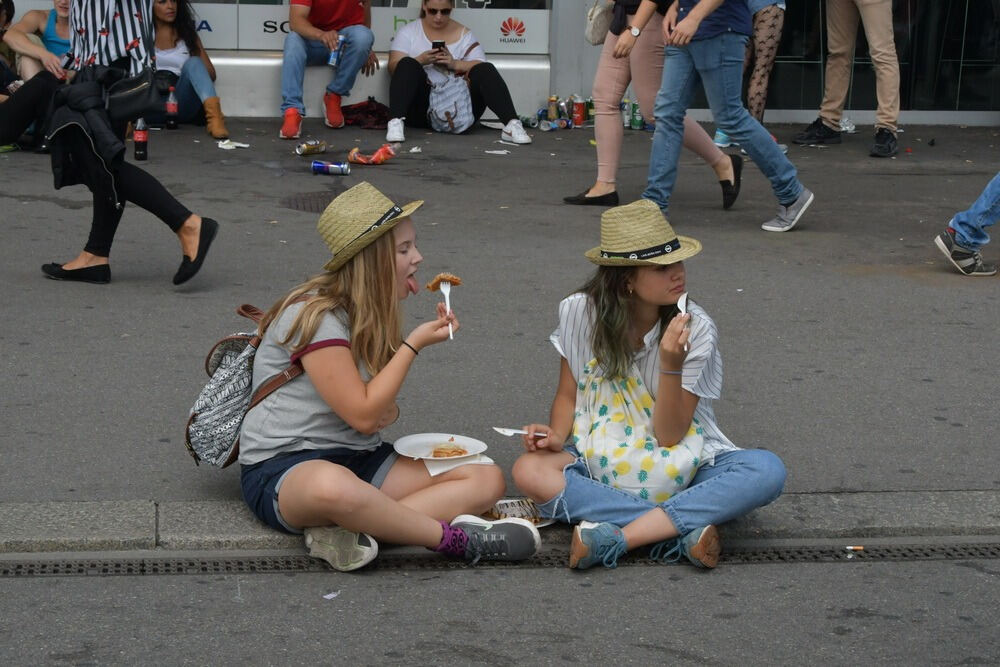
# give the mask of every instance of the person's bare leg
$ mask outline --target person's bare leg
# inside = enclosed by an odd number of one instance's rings
[[[734,182],[735,177],[730,157],[719,149],[705,130],[696,121],[685,115],[684,124],[683,145],[687,149],[695,153],[713,169],[719,181],[727,181]]]
[[[677,536],[678,532],[669,516],[659,507],[649,511],[622,528],[627,547],[631,550],[644,545],[656,543]]]
[[[196,214],[191,214],[185,221],[176,233],[180,241],[183,254],[193,260],[196,258],[198,252],[202,218]]]
[[[424,463],[413,459],[399,459],[393,466],[381,487],[382,493],[412,509],[441,521],[449,522],[457,516],[463,514],[479,515],[489,509],[504,494],[505,484],[502,471],[496,465],[472,464],[464,465],[437,476],[431,477]]]
[[[40,61],[29,56],[24,56],[22,55],[19,61],[19,75],[22,80],[26,81],[42,71],[43,71],[44,67]]]

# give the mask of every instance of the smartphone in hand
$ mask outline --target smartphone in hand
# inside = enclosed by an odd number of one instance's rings
[[[432,40],[432,50],[442,50],[446,49],[444,40]]]

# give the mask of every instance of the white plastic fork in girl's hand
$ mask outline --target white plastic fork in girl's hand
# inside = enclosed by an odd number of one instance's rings
[[[679,298],[677,302],[677,307],[681,315],[687,314],[687,307],[688,295],[685,291]],[[689,345],[685,342],[684,349],[685,352],[689,351]]]
[[[440,281],[439,287],[445,299],[447,312],[451,313],[450,298],[451,283],[448,281]],[[448,325],[449,331],[449,339],[453,339],[453,327],[450,321]]]
[[[527,431],[521,429],[517,429],[498,427],[491,427],[497,432],[505,436],[524,435],[528,435]],[[536,432],[533,437],[539,438],[546,437],[548,434],[540,432]]]

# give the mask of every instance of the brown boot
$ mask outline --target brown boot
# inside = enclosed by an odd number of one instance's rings
[[[229,134],[224,122],[224,116],[221,109],[220,97],[212,97],[205,100],[203,104],[206,120],[206,132],[216,139],[224,139],[228,138]]]

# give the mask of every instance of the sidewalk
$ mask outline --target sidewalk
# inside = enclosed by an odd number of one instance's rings
[[[591,130],[533,132],[531,146],[501,146],[498,131],[479,128],[466,137],[409,132],[398,157],[376,168],[354,165],[351,176],[312,176],[308,167],[313,156],[336,162],[355,144],[370,153],[382,143],[384,132],[326,128],[310,117],[302,135],[330,141],[330,153],[299,158],[270,119],[226,119],[234,139],[252,148],[220,151],[200,127],[151,133],[149,169],[190,209],[218,219],[223,227],[201,274],[181,289],[168,282],[180,259],[175,237],[147,213],[129,205],[115,241],[112,284],[100,287],[44,280],[38,266],[74,257],[86,238],[91,198],[81,186],[54,192],[48,155],[0,154],[0,165],[10,177],[0,202],[8,260],[0,266],[6,324],[0,343],[0,555],[136,551],[285,550],[302,553],[302,538],[277,534],[256,522],[240,501],[238,471],[194,467],[181,441],[187,411],[205,381],[203,358],[215,340],[249,325],[232,313],[241,302],[267,307],[285,290],[319,269],[328,256],[314,229],[319,212],[338,192],[365,179],[400,201],[427,200],[416,218],[424,277],[447,269],[465,280],[451,298],[463,324],[461,335],[420,355],[399,397],[404,417],[384,434],[388,441],[409,433],[448,431],[481,438],[507,473],[519,452],[517,443],[492,433],[489,426],[517,426],[546,418],[557,376],[556,356],[548,342],[559,300],[585,280],[591,269],[581,253],[597,244],[601,208],[565,206],[561,200],[591,184],[596,170]],[[692,293],[718,324],[727,377],[716,411],[721,428],[740,447],[765,447],[781,455],[789,471],[786,493],[776,503],[722,529],[724,539],[807,544],[823,539],[989,539],[1000,534],[1000,487],[994,453],[1000,419],[990,382],[1000,364],[995,334],[1000,314],[997,279],[960,277],[933,246],[933,237],[978,195],[1000,165],[1000,141],[995,128],[905,127],[896,160],[869,158],[870,128],[861,128],[835,148],[790,147],[789,156],[817,200],[794,232],[774,235],[759,230],[776,206],[767,182],[748,160],[740,200],[725,212],[711,169],[684,153],[669,218],[679,233],[699,238],[705,251],[687,264]],[[639,197],[644,184],[650,134],[628,131],[618,183],[623,203]],[[404,303],[409,328],[432,313],[434,298],[424,291]],[[568,528],[543,528],[544,549],[565,550]],[[784,143],[799,127],[770,126]],[[983,249],[987,262],[1000,259],[1000,242]],[[521,495],[508,476],[508,496]]]
[[[302,536],[281,534],[259,523],[241,500],[188,502],[117,501],[66,503],[0,503],[0,554],[36,554],[43,552],[94,552],[159,549],[165,552],[209,550],[279,550],[302,551]],[[840,538],[852,543],[890,538],[958,538],[992,536],[1000,543],[1000,515],[988,512],[969,512],[969,507],[1000,508],[1000,491],[915,492],[830,494],[787,494],[771,505],[721,528],[724,540],[754,540],[758,545],[780,540],[783,545],[806,546],[822,540]],[[571,529],[559,524],[541,529],[544,551],[565,551]],[[430,551],[413,550],[430,558],[438,557]]]

